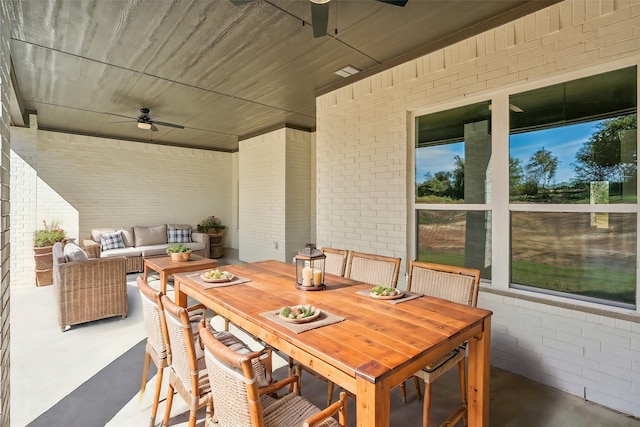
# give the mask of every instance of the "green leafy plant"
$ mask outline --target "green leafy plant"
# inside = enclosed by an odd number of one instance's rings
[[[50,226],[47,225],[46,221],[43,220],[44,228],[36,231],[34,238],[34,247],[42,247],[51,246],[58,242],[63,241],[66,237],[66,232],[58,226],[55,222]]]
[[[197,226],[197,227],[199,231],[203,231],[205,232],[212,228],[224,229],[226,226],[222,224],[220,219],[216,216],[212,215],[213,216],[209,216],[200,222]]]
[[[167,254],[174,253],[184,253],[192,251],[185,245],[183,244],[177,244],[169,246],[166,250]]]

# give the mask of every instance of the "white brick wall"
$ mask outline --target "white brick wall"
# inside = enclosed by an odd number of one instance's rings
[[[299,249],[312,238],[311,234],[313,218],[311,211],[313,205],[311,194],[313,186],[310,182],[313,175],[312,160],[313,137],[310,133],[287,128],[283,128],[266,134],[240,141],[239,158],[239,213],[240,217],[239,254],[241,260],[250,262],[271,259],[289,262]]]
[[[286,131],[284,128],[273,132],[245,140],[239,142],[239,256],[241,260],[249,262],[270,259],[285,260],[284,252],[285,246],[282,238],[285,234],[285,205]],[[277,244],[277,248],[272,248],[274,240]]]
[[[1,276],[0,281],[0,425],[9,425],[10,421],[10,276],[10,256],[12,249],[10,242],[10,212],[9,207],[11,198],[10,185],[10,134],[9,127],[10,123],[9,106],[10,62],[10,48],[9,44],[10,34],[9,6],[7,2],[1,2],[0,7],[0,154],[1,158],[0,177],[0,265]]]
[[[16,230],[12,243],[12,287],[35,286],[32,243],[34,231],[42,225],[42,220],[49,222],[56,220],[66,230],[68,235],[81,241],[88,238],[91,228],[176,223],[187,223],[194,227],[207,216],[216,214],[227,225],[225,246],[230,247],[235,238],[236,224],[234,173],[232,154],[75,135],[33,129],[12,128],[12,192],[18,196],[12,201],[12,225]]]
[[[586,69],[607,69],[614,60],[618,67],[640,64],[640,5],[639,1],[575,0],[561,3],[321,96],[317,100],[317,244],[403,257],[403,270],[412,251],[408,247],[413,231],[406,228],[413,213],[408,195],[412,193],[410,157],[414,141],[409,141],[411,111],[462,102],[468,98],[499,99],[509,87],[562,78],[571,79]],[[478,305],[493,310],[492,357],[493,364],[632,415],[640,416],[640,346],[638,340],[640,320],[637,311],[626,315],[601,308],[601,312],[569,304],[554,305],[542,299],[525,298],[508,290],[508,273],[496,270],[492,287],[505,291],[504,295],[482,291]],[[495,121],[493,129],[509,125]]]

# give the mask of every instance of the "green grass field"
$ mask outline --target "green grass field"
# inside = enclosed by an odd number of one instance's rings
[[[636,278],[635,271],[624,271],[617,267],[602,267],[598,268],[590,267],[567,267],[527,261],[513,261],[511,268],[511,282],[513,283],[572,294],[628,304],[635,304],[635,288]],[[418,259],[422,261],[459,266],[464,266],[464,254],[441,252],[420,252]],[[475,267],[468,264],[466,267]]]

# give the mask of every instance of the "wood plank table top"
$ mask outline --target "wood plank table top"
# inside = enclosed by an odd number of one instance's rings
[[[172,260],[170,256],[149,257],[144,259],[144,279],[148,281],[149,269],[158,272],[160,276],[161,291],[166,295],[168,277],[177,273],[201,270],[213,269],[217,268],[217,260],[203,257],[192,253],[189,261],[176,262]]]
[[[425,296],[397,304],[355,293],[373,286],[326,274],[327,291],[300,291],[295,288],[295,266],[277,261],[265,261],[226,266],[225,270],[250,281],[238,285],[208,288],[194,274],[183,273],[174,275],[175,297],[179,305],[186,306],[187,296],[192,297],[248,332],[314,370],[357,396],[357,425],[367,427],[389,427],[390,391],[423,367],[469,340],[468,353],[468,425],[474,427],[489,426],[489,381],[490,311]],[[343,317],[344,321],[297,333],[278,322],[264,318],[263,313],[298,304],[310,304],[330,314]]]

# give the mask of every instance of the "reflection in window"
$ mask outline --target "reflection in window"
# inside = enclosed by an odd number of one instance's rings
[[[416,203],[487,203],[490,179],[491,135],[491,113],[489,101],[466,106],[418,117],[416,119],[415,181],[416,191]]]
[[[510,138],[509,149],[511,220],[511,280],[513,285],[631,308],[636,305],[636,269],[637,257],[636,212],[630,213],[625,205],[637,204],[637,68],[631,67],[512,95],[508,101],[519,108],[510,112]],[[562,204],[563,213],[551,207],[546,211],[525,212],[523,203]],[[584,205],[606,205],[590,211]]]
[[[510,199],[512,203],[535,203],[590,204],[637,203],[637,158],[636,69],[633,67],[513,95],[509,98],[512,106],[510,129]]]
[[[511,212],[512,237],[511,242],[511,282],[565,294],[584,299],[604,300],[631,307],[635,306],[637,240],[636,231],[636,213],[604,213],[599,220],[597,214],[586,212]]]
[[[422,209],[417,211],[418,234],[417,239],[418,245],[417,260],[442,264],[476,268],[480,269],[482,278],[491,279],[491,211],[431,210]]]

